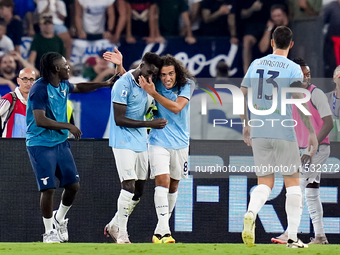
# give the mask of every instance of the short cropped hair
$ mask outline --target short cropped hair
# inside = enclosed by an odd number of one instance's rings
[[[308,66],[306,62],[303,58],[299,57],[292,60],[292,61],[301,66]]]
[[[162,61],[160,57],[160,56],[155,53],[150,52],[146,52],[142,58],[142,62],[143,61],[151,65],[153,64],[154,65],[159,69],[162,67]]]
[[[274,31],[272,37],[277,48],[280,49],[287,49],[289,46],[293,38],[293,34],[291,30],[288,27],[284,26],[278,26]]]

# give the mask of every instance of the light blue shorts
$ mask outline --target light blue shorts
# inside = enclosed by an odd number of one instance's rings
[[[68,30],[66,26],[62,24],[54,24],[54,30],[55,34],[59,35],[58,34],[69,32],[68,31]]]

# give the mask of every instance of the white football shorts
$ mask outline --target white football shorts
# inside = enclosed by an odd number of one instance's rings
[[[274,173],[279,173],[283,175],[291,175],[299,171],[301,166],[301,162],[298,145],[296,141],[289,141],[280,139],[262,138],[253,138],[252,141],[252,147],[256,169],[256,176],[265,176]]]
[[[179,180],[182,178],[188,178],[188,146],[187,148],[175,150],[176,149],[168,149],[158,146],[153,145],[149,145],[148,148],[149,159],[151,172],[150,174],[150,178],[153,179],[158,175],[166,174],[170,174],[170,178],[175,180]]]
[[[127,149],[122,149],[112,148],[115,159],[117,169],[120,180],[122,182],[125,180],[146,180],[148,175],[148,155],[147,151],[141,152],[137,152]]]

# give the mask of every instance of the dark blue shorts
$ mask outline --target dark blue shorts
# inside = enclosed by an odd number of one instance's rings
[[[79,175],[70,149],[70,145],[68,141],[66,141],[53,147],[41,146],[28,146],[27,149],[31,164],[35,174],[39,190],[43,190],[52,188],[56,188],[56,176],[60,182],[60,187],[64,187],[65,185],[79,182]]]

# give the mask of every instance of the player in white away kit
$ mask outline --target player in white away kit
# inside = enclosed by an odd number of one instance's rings
[[[156,184],[154,197],[155,207],[158,219],[158,223],[154,232],[152,239],[153,243],[174,243],[175,241],[171,234],[169,223],[170,218],[176,203],[178,185],[181,178],[186,178],[188,174],[189,125],[189,101],[192,95],[195,85],[191,76],[181,63],[169,54],[162,57],[162,67],[160,71],[160,77],[154,84],[151,79],[147,80],[142,77],[139,79],[141,87],[156,100],[158,111],[157,118],[166,118],[168,122],[164,129],[152,129],[149,135],[149,147],[148,149],[151,172],[150,177],[155,179]]]
[[[248,88],[253,90],[249,107],[252,107],[254,112],[257,108],[260,113],[271,108],[275,101],[274,89],[277,88],[277,106],[275,111],[268,115],[256,115],[252,113],[251,119],[262,120],[263,126],[250,128],[247,113],[247,107],[245,107],[245,114],[241,116],[241,120],[245,122],[243,130],[244,140],[248,146],[252,146],[254,157],[255,165],[259,168],[256,174],[258,178],[258,184],[251,194],[247,212],[244,217],[244,228],[242,232],[242,237],[245,244],[250,247],[254,245],[255,239],[255,220],[258,213],[267,200],[274,185],[274,172],[281,168],[281,172],[284,178],[286,190],[286,209],[288,225],[288,237],[287,248],[303,248],[308,247],[297,238],[297,232],[300,222],[302,210],[302,196],[301,189],[299,185],[299,174],[298,172],[301,162],[299,155],[299,150],[294,129],[294,122],[292,121],[292,109],[291,105],[287,105],[287,115],[282,115],[281,102],[281,89],[296,86],[302,87],[303,75],[300,66],[287,59],[288,52],[293,45],[292,38],[292,32],[288,27],[280,26],[275,29],[271,43],[273,50],[273,54],[270,54],[265,57],[253,61],[246,74],[242,82],[241,89],[246,99]],[[309,149],[313,146],[311,157],[315,154],[318,144],[316,136],[309,116],[305,115],[299,111],[301,119],[308,129],[309,135],[308,141]],[[304,96],[300,93],[287,93],[287,98],[301,98]],[[304,103],[303,106],[308,110],[308,105]],[[253,123],[253,126],[260,126],[257,124]]]
[[[320,185],[321,173],[318,166],[322,166],[328,158],[330,154],[330,145],[329,134],[333,127],[332,113],[326,96],[322,90],[310,83],[310,70],[305,61],[301,57],[293,60],[295,63],[299,64],[304,75],[304,81],[302,87],[309,90],[311,93],[311,100],[307,102],[311,115],[312,125],[316,132],[319,145],[317,153],[310,160],[310,156],[305,152],[308,145],[308,132],[302,123],[295,105],[293,107],[293,117],[297,122],[295,130],[302,158],[302,164],[307,163],[307,161],[311,162],[305,166],[300,173],[300,185],[302,192],[305,190],[305,197],[315,233],[315,238],[313,238],[309,244],[329,244],[324,231],[323,218],[323,209],[320,197],[320,193],[319,189]],[[288,238],[287,231],[278,237],[270,239],[274,243],[286,243]]]
[[[116,82],[112,89],[111,95],[112,105],[110,113],[110,127],[109,143],[113,150],[117,169],[122,188],[117,203],[118,210],[110,223],[105,226],[104,233],[111,236],[117,243],[130,243],[127,231],[127,224],[128,218],[134,207],[139,202],[139,197],[136,198],[136,192],[141,196],[143,190],[144,182],[147,178],[148,169],[147,152],[146,127],[156,128],[154,129],[162,128],[166,125],[167,121],[163,119],[157,119],[150,121],[143,120],[147,110],[147,94],[140,86],[138,82],[138,77],[143,77],[147,79],[157,76],[160,67],[162,62],[159,56],[154,53],[147,52],[143,57],[141,63],[137,68],[126,73]],[[137,185],[138,181],[142,185]]]

